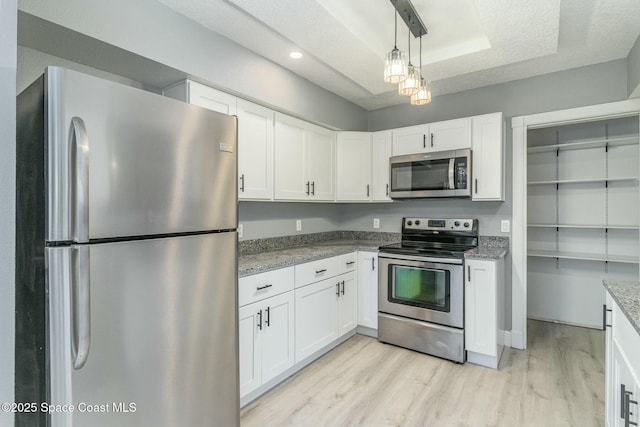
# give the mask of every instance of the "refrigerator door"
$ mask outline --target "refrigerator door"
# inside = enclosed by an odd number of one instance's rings
[[[89,240],[135,236],[181,233],[208,230],[235,229],[237,220],[236,204],[237,196],[237,122],[235,118],[127,86],[57,67],[49,67],[45,73],[47,156],[47,207],[46,240],[85,242]]]
[[[51,415],[51,426],[137,427],[142,426],[172,427],[177,426],[239,426],[236,248],[236,232],[227,232],[147,240],[47,248],[50,336],[51,405],[73,404],[73,411],[55,410]]]

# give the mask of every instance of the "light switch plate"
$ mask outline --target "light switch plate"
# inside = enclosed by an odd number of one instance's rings
[[[240,238],[244,237],[243,236],[243,224],[239,224],[237,228],[238,236]]]
[[[301,231],[302,229],[302,223],[300,219],[299,219],[297,220],[296,221],[296,231]]]
[[[501,223],[501,232],[505,232],[506,233],[510,232],[510,221],[508,220],[502,220]]]
[[[373,228],[375,229],[379,229],[380,227],[380,219],[378,218],[374,218],[373,221]]]

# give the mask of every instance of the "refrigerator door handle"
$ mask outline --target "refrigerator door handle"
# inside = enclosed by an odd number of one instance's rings
[[[89,240],[89,141],[84,121],[78,117],[71,118],[70,144],[72,152],[72,201],[73,205],[71,209],[73,220],[73,241],[80,243],[87,243]]]
[[[88,246],[75,246],[73,252],[72,259],[73,264],[71,290],[72,312],[71,321],[72,319],[72,348],[73,368],[76,370],[82,369],[88,358],[90,348],[91,334],[90,286],[90,276],[89,272],[90,256],[90,250]]]

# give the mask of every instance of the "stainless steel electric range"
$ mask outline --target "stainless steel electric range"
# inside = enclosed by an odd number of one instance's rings
[[[379,247],[379,270],[378,337],[381,341],[462,363],[465,361],[464,340],[464,252],[478,246],[478,219],[450,219],[404,218],[402,225],[402,243]]]

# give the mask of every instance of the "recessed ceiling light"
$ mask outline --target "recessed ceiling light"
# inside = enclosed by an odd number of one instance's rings
[[[290,58],[294,59],[298,59],[302,58],[303,55],[302,52],[297,51],[293,51],[289,53]]]

